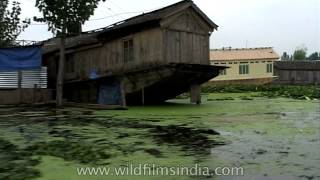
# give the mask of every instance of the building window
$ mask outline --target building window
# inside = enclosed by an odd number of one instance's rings
[[[234,64],[231,62],[229,62],[229,64]]]
[[[267,73],[273,73],[273,64],[267,64]]]
[[[249,74],[249,64],[240,64],[239,67],[239,74]]]
[[[75,71],[75,64],[74,55],[72,54],[67,54],[66,57],[66,73],[74,73]]]
[[[130,39],[128,40],[124,40],[123,43],[123,52],[124,60],[125,64],[127,62],[134,61],[134,56],[133,41],[134,40]]]
[[[225,68],[224,70],[220,70],[219,76],[220,75],[226,75],[227,73]]]

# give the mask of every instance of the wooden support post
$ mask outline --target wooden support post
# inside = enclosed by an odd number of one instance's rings
[[[190,91],[190,99],[191,103],[200,104],[201,104],[201,86],[197,84],[193,84],[192,86],[191,84]]]
[[[60,55],[58,69],[57,79],[56,96],[56,105],[59,107],[63,105],[63,90],[64,78],[64,74],[65,56],[65,31],[63,28],[62,36],[60,39]]]
[[[37,103],[37,93],[38,85],[36,84],[34,84],[33,93],[33,103],[32,101],[33,104]]]
[[[144,86],[141,91],[142,95],[142,104],[144,107],[145,103],[145,95]]]
[[[22,100],[22,72],[20,69],[18,72],[18,88],[19,98],[19,102],[20,104],[23,103]]]
[[[126,96],[124,84],[123,80],[121,80],[120,83],[121,97],[121,101],[123,102],[121,102],[123,107],[126,107]]]

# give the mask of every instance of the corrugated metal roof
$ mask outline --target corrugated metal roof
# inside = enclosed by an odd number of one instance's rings
[[[272,60],[277,60],[280,58],[278,54],[270,47],[265,47],[261,48],[252,48],[234,49],[228,48],[218,49],[214,49],[210,51],[210,60],[213,61],[222,61],[241,60],[267,60],[265,59]]]

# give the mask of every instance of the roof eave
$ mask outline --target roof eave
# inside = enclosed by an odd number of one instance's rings
[[[219,26],[216,24],[203,12],[193,1],[189,0],[185,0],[186,2],[186,4],[170,14],[169,13],[166,17],[172,16],[172,15],[182,11],[188,8],[192,7],[199,15],[209,26],[210,27],[212,32],[215,30],[219,30],[218,29]]]
[[[280,58],[253,58],[255,59],[251,58],[243,58],[241,59],[218,59],[220,60],[216,59],[210,59],[210,61],[269,61],[267,60],[271,61],[270,60],[276,61]]]
[[[192,6],[196,11],[207,23],[212,29],[213,30],[218,30],[218,28],[219,26],[212,21],[198,6],[193,3],[192,3],[191,7]]]

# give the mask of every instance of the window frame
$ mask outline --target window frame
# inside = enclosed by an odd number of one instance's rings
[[[246,75],[250,73],[249,68],[249,64],[247,63],[241,63],[239,66],[239,74],[242,75]]]
[[[273,73],[273,64],[269,63],[267,64],[266,65],[267,69],[267,73]]]
[[[226,74],[227,76],[227,69],[222,69],[224,70],[220,70],[219,75],[225,76]]]
[[[123,57],[123,62],[126,63],[133,62],[134,60],[134,45],[133,38],[129,38],[127,39],[123,39],[122,43]]]

